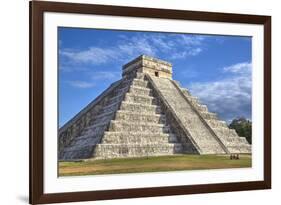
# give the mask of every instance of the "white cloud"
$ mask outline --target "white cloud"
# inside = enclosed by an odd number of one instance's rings
[[[202,45],[202,43],[205,39],[207,37],[205,37],[201,35],[181,35],[180,43],[184,44],[186,46],[197,46]]]
[[[155,46],[159,48],[158,49],[166,51],[168,51],[172,49],[176,46],[176,42],[175,41],[170,39],[166,36],[163,34],[156,34],[158,35],[154,35],[154,37],[150,39]]]
[[[195,56],[202,52],[202,49],[200,48],[193,48],[195,49],[191,49],[188,53],[188,55],[193,56]]]
[[[121,72],[112,72],[106,71],[102,71],[100,72],[95,72],[93,73],[91,78],[94,80],[108,80],[113,81],[117,80],[121,78],[120,73]]]
[[[104,71],[100,71],[102,72],[98,72],[90,73],[89,71],[89,80],[76,80],[66,81],[70,86],[83,89],[95,87],[98,84],[100,84],[104,82],[105,81],[110,81],[112,82],[117,80],[121,78],[119,72],[114,72]]]
[[[85,50],[79,51],[70,51],[64,50],[60,51],[60,53],[63,57],[64,56],[77,63],[85,63],[98,64],[102,64],[108,62],[110,59],[119,57],[118,56],[118,53],[117,53],[109,48],[102,48],[94,47],[90,47],[90,48]]]
[[[60,50],[60,55],[64,58],[63,62],[68,61],[68,64],[74,63],[77,67],[78,64],[89,64],[96,65],[103,64],[115,61],[125,62],[142,54],[153,56],[169,55],[168,56],[169,59],[181,59],[185,58],[189,56],[196,56],[202,52],[202,44],[206,37],[195,35],[177,35],[173,34],[169,35],[163,34],[139,34],[132,37],[128,37],[123,35],[118,36],[119,40],[113,45],[108,46],[100,47],[93,46],[83,50],[64,49]]]
[[[223,68],[223,72],[229,72],[233,74],[231,77],[227,77],[220,80],[208,82],[196,83],[191,84],[189,87],[190,90],[193,95],[199,97],[202,103],[206,104],[208,106],[209,110],[218,113],[221,118],[228,121],[236,117],[243,116],[247,118],[251,119],[251,104],[252,86],[251,67],[251,63],[244,62],[236,64]]]
[[[63,65],[64,66],[60,65],[59,66],[59,70],[65,72],[80,71],[86,71],[90,69],[86,66],[81,66],[83,67],[79,66],[75,66]]]
[[[83,81],[68,81],[68,82],[72,87],[81,88],[90,88],[95,86],[95,84],[91,82]]]
[[[181,59],[185,58],[189,56],[195,56],[202,52],[202,49],[200,48],[192,48],[187,51],[180,52],[171,54],[170,58],[173,59]]]
[[[248,62],[242,62],[244,63],[240,63],[225,67],[222,69],[226,72],[237,73],[246,73],[244,74],[251,72],[252,64]]]
[[[145,54],[148,55],[155,55],[157,51],[157,49],[150,44],[148,38],[144,35],[142,36],[140,36],[126,39],[126,40],[121,42],[118,46],[119,50],[115,51],[122,54],[125,56],[128,55],[131,57],[135,57],[137,55]]]

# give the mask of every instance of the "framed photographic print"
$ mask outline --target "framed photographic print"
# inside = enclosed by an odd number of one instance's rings
[[[34,204],[173,195],[263,189],[271,189],[271,16],[266,16],[145,8],[50,2],[30,1],[30,203]]]

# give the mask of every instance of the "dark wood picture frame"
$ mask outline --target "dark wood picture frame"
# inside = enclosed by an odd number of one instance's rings
[[[235,191],[262,189],[271,189],[271,16],[266,16],[233,14],[206,12],[143,8],[83,4],[50,2],[30,1],[30,5],[30,102],[30,144],[30,204],[53,203],[113,199],[161,196],[218,192]],[[44,78],[43,73],[43,16],[44,12],[52,12],[105,15],[133,17],[145,17],[163,19],[174,19],[204,21],[253,24],[258,24],[263,25],[264,29],[264,180],[260,181],[229,183],[176,186],[143,188],[112,190],[63,193],[45,194],[43,190],[43,117],[43,96],[44,98],[43,85]]]

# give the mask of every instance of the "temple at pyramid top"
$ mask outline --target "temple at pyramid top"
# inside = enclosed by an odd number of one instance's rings
[[[172,79],[172,64],[168,62],[155,58],[144,55],[142,55],[128,63],[123,66],[122,73],[122,77],[138,72],[139,73],[144,73],[149,74],[156,77]]]

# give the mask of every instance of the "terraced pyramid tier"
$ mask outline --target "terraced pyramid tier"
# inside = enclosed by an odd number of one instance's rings
[[[67,148],[64,149],[60,157],[63,160],[68,160],[90,158],[137,157],[148,156],[168,155],[177,153],[181,153],[185,150],[177,137],[171,130],[169,125],[167,124],[165,115],[161,109],[152,93],[151,89],[148,86],[148,81],[144,80],[144,74],[131,80],[127,80],[121,83],[119,87],[112,91],[113,95],[107,99],[107,102],[90,122],[70,144]]]
[[[63,160],[76,159],[82,159],[91,157],[95,146],[100,142],[104,133],[108,129],[110,122],[114,117],[116,112],[119,108],[122,101],[125,95],[129,88],[131,81],[127,79],[124,79],[115,86],[110,89],[106,90],[101,96],[100,101],[93,105],[81,115],[84,116],[80,118],[80,122],[76,122],[70,131],[60,137],[60,145],[63,144],[63,146],[60,146],[59,153],[59,159]],[[65,142],[64,138],[70,138],[71,135],[71,140],[67,140],[67,142]]]
[[[234,129],[229,129],[225,121],[220,121],[215,113],[209,112],[207,106],[200,104],[199,100],[195,97],[191,96],[187,90],[180,87],[179,83],[170,79],[166,79],[149,76],[148,78],[155,87],[162,95],[162,97],[166,100],[180,120],[184,125],[190,134],[190,137],[197,143],[198,149],[201,154],[213,154],[236,153],[251,153],[251,147],[245,138],[239,137]]]
[[[114,120],[111,120],[110,125],[105,133],[101,142],[95,148],[93,156],[97,158],[134,157],[167,155],[184,152],[182,146],[178,141],[177,137],[171,132],[169,125],[166,124],[165,114],[162,113],[161,107],[156,104],[157,102],[154,96],[152,96],[152,91],[148,86],[148,82],[142,77],[134,78],[128,91],[125,95],[124,99],[121,103],[119,110],[116,112]]]
[[[177,153],[188,154],[218,154],[241,153],[251,153],[251,146],[244,137],[239,137],[235,131],[229,128],[225,122],[218,119],[218,116],[214,113],[209,112],[207,106],[200,103],[198,99],[190,94],[187,89],[181,88],[179,83],[172,79],[172,69],[171,64],[160,60],[145,56],[141,56],[136,59],[123,66],[122,79],[114,83],[99,96],[59,130],[59,160],[96,159],[102,159],[124,157],[134,157],[168,155],[172,155]]]
[[[197,111],[199,116],[200,115],[203,119],[207,125],[224,145],[228,151],[228,153],[251,153],[251,146],[248,142],[245,137],[239,137],[235,130],[233,129],[228,128],[227,123],[224,121],[219,120],[216,114],[214,113],[209,112],[206,105],[202,105],[197,98],[191,96],[189,92],[185,89],[180,88],[183,92],[184,96]]]

